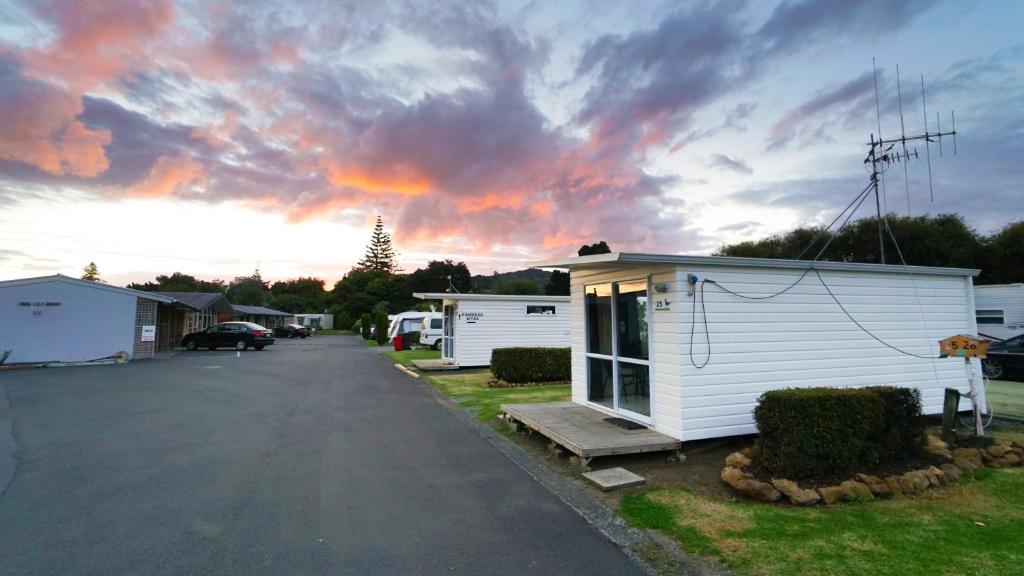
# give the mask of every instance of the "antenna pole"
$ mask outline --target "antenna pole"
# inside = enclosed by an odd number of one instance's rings
[[[902,106],[901,85],[900,78],[899,67],[897,64],[896,69],[898,100],[901,128],[901,139],[904,161],[905,183],[907,203],[907,216],[911,217],[911,206],[909,188],[909,177],[907,163],[909,160],[909,156],[906,144],[905,126]]]
[[[885,265],[885,254],[883,230],[883,219],[879,194],[879,177],[880,173],[878,169],[879,160],[876,151],[878,147],[872,133],[870,139],[871,150],[869,154],[869,159],[872,165],[871,183],[874,191],[876,205],[877,223],[879,239],[880,263]]]
[[[934,195],[932,179],[932,175],[930,157],[930,141],[927,124],[928,120],[925,97],[924,78],[923,73],[921,76],[921,89],[922,101],[923,115],[925,130],[925,134],[926,154],[928,171],[929,183],[930,199],[933,204],[934,201]]]

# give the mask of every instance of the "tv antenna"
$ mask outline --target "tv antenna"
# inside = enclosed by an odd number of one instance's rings
[[[936,132],[929,132],[925,93],[924,76],[921,74],[921,95],[924,124],[924,134],[906,135],[902,103],[902,93],[899,66],[896,66],[898,108],[900,116],[900,134],[899,138],[883,139],[881,128],[877,76],[877,70],[874,57],[872,61],[874,79],[877,131],[877,139],[874,133],[870,134],[869,152],[863,163],[871,165],[870,180],[876,202],[880,255],[880,263],[885,263],[883,224],[883,204],[885,204],[885,213],[888,213],[884,179],[885,172],[893,165],[903,164],[908,217],[911,211],[908,165],[912,159],[919,160],[920,155],[914,143],[922,141],[925,143],[930,199],[934,200],[930,153],[930,143],[938,143],[940,158],[943,154],[942,141],[943,137],[952,137],[954,155],[957,154],[957,134],[954,111],[950,111],[952,130],[945,132],[941,131],[939,114],[936,113]],[[878,192],[881,182],[882,193]]]

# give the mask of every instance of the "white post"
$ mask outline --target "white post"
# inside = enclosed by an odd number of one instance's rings
[[[981,437],[985,436],[977,397],[977,393],[974,376],[971,364],[970,357],[964,357],[966,370],[970,389],[969,396],[971,400],[975,423],[976,436]]]

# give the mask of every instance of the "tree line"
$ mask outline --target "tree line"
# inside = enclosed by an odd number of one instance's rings
[[[991,235],[984,235],[967,225],[958,214],[908,217],[891,214],[884,219],[892,233],[883,233],[886,264],[901,264],[900,253],[908,265],[980,269],[981,273],[975,280],[976,285],[1024,282],[1024,221],[1010,223]],[[774,235],[758,240],[724,245],[714,254],[724,256],[811,260],[827,245],[819,259],[833,261],[876,263],[880,261],[880,248],[877,217],[869,217],[852,222],[837,233],[826,231],[821,227],[800,227],[783,234]]]

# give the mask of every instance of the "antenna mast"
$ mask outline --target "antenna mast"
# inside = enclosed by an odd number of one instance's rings
[[[942,156],[942,137],[952,137],[955,156],[957,152],[955,117],[951,110],[952,131],[941,132],[938,114],[936,116],[936,132],[930,132],[928,128],[923,74],[921,78],[921,92],[922,106],[925,123],[924,134],[906,135],[902,107],[902,96],[899,77],[899,70],[897,66],[897,88],[901,129],[900,138],[884,139],[881,133],[880,111],[878,95],[877,74],[874,57],[872,60],[875,85],[876,119],[878,130],[878,138],[872,133],[868,142],[869,152],[863,163],[871,165],[870,182],[875,195],[878,226],[880,257],[881,263],[885,263],[882,204],[880,199],[879,182],[884,182],[884,173],[893,164],[903,163],[907,196],[907,214],[910,215],[910,202],[908,170],[907,165],[911,158],[917,159],[921,158],[916,148],[908,149],[907,143],[924,140],[926,148],[926,156],[928,163],[928,175],[931,200],[934,201],[930,156],[930,143],[938,142]],[[902,150],[893,150],[897,144],[901,144]]]

